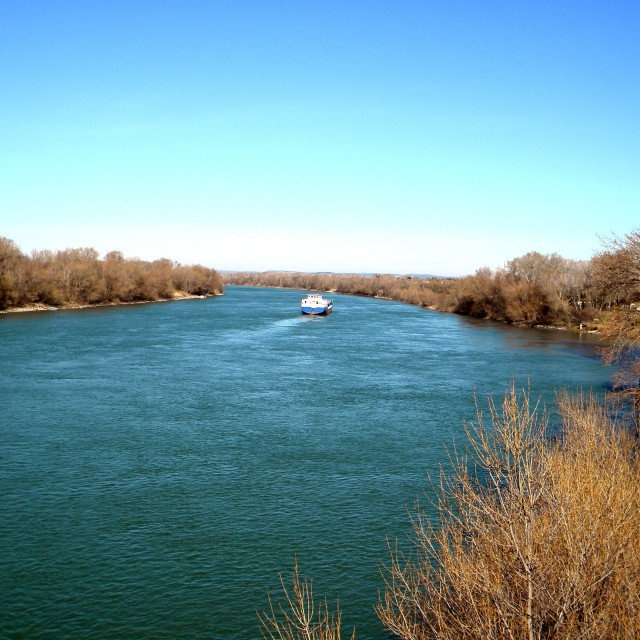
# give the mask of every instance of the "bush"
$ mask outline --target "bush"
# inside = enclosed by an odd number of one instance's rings
[[[341,634],[341,615],[338,607],[336,614],[330,613],[326,600],[318,605],[314,602],[312,581],[305,579],[301,581],[296,560],[293,573],[292,584],[292,591],[287,590],[281,575],[280,580],[286,604],[275,608],[269,595],[269,611],[262,614],[258,614],[262,636],[266,640],[340,640]],[[355,638],[355,629],[351,638]]]
[[[470,444],[468,455],[451,454],[452,472],[442,474],[429,496],[434,518],[417,504],[413,520],[413,549],[408,558],[392,547],[388,565],[383,567],[385,588],[376,609],[381,622],[393,635],[406,640],[449,639],[478,640],[589,639],[640,638],[640,479],[637,442],[625,426],[616,422],[610,409],[591,396],[562,394],[558,400],[560,426],[551,434],[544,416],[530,403],[529,392],[517,392],[512,384],[499,408],[489,401],[489,426],[478,408],[476,425],[464,425]],[[277,614],[270,599],[270,613],[261,617],[263,636],[271,640],[305,638],[312,640],[339,639],[340,612],[331,618],[325,601],[315,622],[311,583],[300,582],[295,566],[292,595],[283,587],[287,603]]]
[[[528,394],[517,394],[512,386],[500,410],[490,403],[491,428],[487,427],[479,411],[477,426],[466,428],[471,444],[470,458],[453,457],[453,473],[442,477],[431,500],[440,518],[434,525],[419,507],[413,520],[416,553],[407,560],[394,550],[386,570],[386,590],[377,608],[382,623],[394,634],[404,639],[451,638],[479,639],[588,638],[636,638],[640,633],[640,546],[637,532],[640,526],[640,487],[635,441],[609,417],[605,409],[592,398],[561,396],[559,404],[563,430],[551,443],[544,422],[530,406]]]

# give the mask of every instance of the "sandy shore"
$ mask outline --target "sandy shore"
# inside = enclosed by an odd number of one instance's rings
[[[177,292],[173,298],[164,298],[145,301],[123,302],[111,302],[91,304],[84,304],[69,303],[56,307],[49,305],[38,303],[2,310],[0,310],[0,314],[35,312],[49,312],[53,311],[92,308],[96,308],[112,306],[127,306],[139,304],[154,304],[160,302],[167,302],[188,299],[202,299],[216,295],[223,295],[221,294],[214,294],[206,296],[194,295]]]

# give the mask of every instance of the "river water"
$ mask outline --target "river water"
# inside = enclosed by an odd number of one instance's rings
[[[462,420],[474,418],[474,390],[481,402],[490,393],[498,400],[513,377],[551,408],[556,388],[590,387],[602,390],[609,376],[596,357],[594,340],[562,332],[521,329],[434,312],[397,302],[333,295],[335,312],[328,317],[299,316],[300,291],[229,287],[223,297],[148,305],[0,316],[0,638],[245,639],[260,637],[255,610],[267,607],[266,589],[277,590],[279,573],[290,575],[296,553],[302,574],[313,576],[315,593],[341,602],[344,626],[357,626],[359,638],[385,638],[372,609],[382,584],[378,564],[386,558],[387,539],[404,541],[409,528],[407,511],[446,457],[445,445],[463,441]]]

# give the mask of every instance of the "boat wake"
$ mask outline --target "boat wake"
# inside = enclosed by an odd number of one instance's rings
[[[235,329],[227,332],[226,338],[228,342],[235,343],[254,343],[257,339],[284,333],[289,329],[299,325],[302,322],[316,319],[311,316],[296,316],[271,322],[267,324],[251,325],[241,329]]]

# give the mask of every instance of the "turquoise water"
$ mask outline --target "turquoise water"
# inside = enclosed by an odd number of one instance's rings
[[[372,610],[381,586],[378,563],[386,557],[386,541],[409,533],[407,510],[426,485],[426,473],[446,461],[444,445],[462,437],[462,420],[474,417],[473,393],[500,397],[512,377],[552,405],[554,388],[603,387],[609,378],[594,354],[594,341],[561,332],[525,330],[428,311],[402,303],[334,295],[334,313],[327,317],[299,316],[300,292],[230,287],[224,297],[171,303],[0,317],[0,638],[258,638],[255,610],[267,607],[266,589],[277,589],[279,572],[289,574],[296,553],[302,573],[313,576],[316,594],[340,599],[345,626],[357,625],[360,638],[385,638]]]

